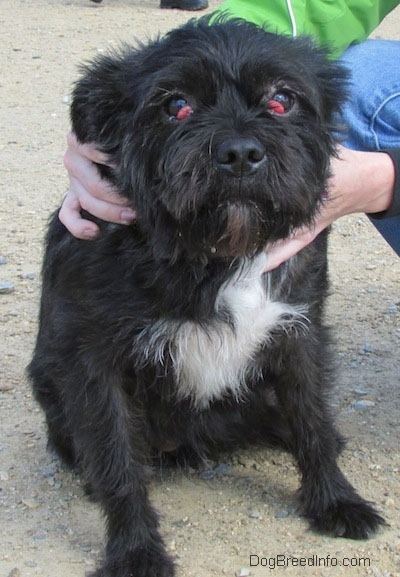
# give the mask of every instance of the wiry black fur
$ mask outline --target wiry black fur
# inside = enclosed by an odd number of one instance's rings
[[[202,21],[191,23],[146,46],[124,48],[121,53],[98,57],[84,72],[75,89],[72,106],[73,129],[81,142],[93,141],[110,156],[114,169],[101,168],[138,211],[139,219],[129,227],[100,223],[102,234],[94,242],[75,240],[54,216],[49,228],[43,272],[43,290],[38,341],[29,369],[36,397],[46,412],[50,442],[67,462],[80,468],[107,517],[108,540],[104,562],[97,577],[171,577],[175,573],[158,531],[157,516],[148,500],[146,468],[152,448],[192,458],[244,439],[261,442],[279,439],[296,457],[302,477],[300,500],[304,513],[317,530],[355,539],[368,537],[383,520],[344,478],[336,462],[341,443],[326,402],[332,376],[328,334],[322,318],[327,289],[326,232],[284,266],[264,277],[271,299],[295,306],[307,304],[309,325],[300,331],[274,327],[252,360],[258,371],[250,372],[246,388],[239,397],[228,390],[201,406],[190,396],[180,396],[174,370],[174,335],[186,321],[207,331],[214,325],[235,332],[235,320],[229,307],[217,308],[218,291],[243,267],[243,259],[254,260],[267,243],[286,237],[294,228],[312,222],[324,193],[330,158],[333,153],[332,122],[342,99],[345,72],[306,40],[278,37],[243,21],[215,22]],[[237,169],[222,153],[227,148],[249,142],[266,153]],[[169,323],[170,342],[165,342],[158,359],[148,354],[149,340],[160,321]],[[290,95],[292,107],[285,115],[274,114],[267,106],[278,90]],[[187,118],[176,120],[173,108],[181,97],[194,111]]]

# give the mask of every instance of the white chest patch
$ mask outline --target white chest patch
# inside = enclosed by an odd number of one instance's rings
[[[246,262],[237,274],[221,287],[216,302],[216,313],[227,310],[231,322],[220,321],[213,319],[207,324],[162,320],[147,334],[146,359],[163,362],[167,353],[171,358],[178,385],[177,394],[179,398],[190,398],[198,408],[206,408],[210,402],[219,398],[226,392],[230,392],[239,398],[246,390],[246,380],[257,368],[255,356],[262,346],[272,337],[271,332],[279,329],[287,331],[296,326],[301,326],[303,330],[308,326],[306,306],[296,307],[270,299],[262,273],[267,259],[263,253],[250,263]]]

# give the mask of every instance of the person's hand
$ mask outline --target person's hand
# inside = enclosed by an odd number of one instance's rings
[[[323,203],[313,227],[298,230],[288,239],[267,247],[268,264],[265,271],[272,270],[293,256],[313,240],[324,229],[341,216],[358,212],[373,213],[387,210],[392,201],[395,177],[394,165],[389,155],[379,152],[364,152],[354,151],[339,145],[337,158],[333,158],[331,168],[332,176],[329,182],[327,199]],[[137,215],[127,204],[127,200],[122,198],[106,179],[102,179],[95,164],[108,164],[107,157],[90,144],[80,144],[72,132],[68,136],[68,147],[64,157],[64,163],[70,177],[70,185],[59,214],[60,220],[73,235],[82,239],[94,238],[99,232],[97,225],[89,220],[83,218],[81,214],[82,209],[105,221],[128,225]]]
[[[268,260],[264,272],[272,270],[293,256],[315,239],[318,234],[341,216],[360,212],[372,214],[387,210],[392,202],[395,178],[395,171],[393,163],[389,155],[381,152],[366,152],[354,151],[339,145],[338,150],[338,157],[332,159],[331,168],[332,175],[328,184],[328,197],[323,203],[313,226],[295,231],[291,237],[266,248]]]
[[[98,236],[99,228],[95,223],[82,217],[81,213],[82,209],[105,221],[128,225],[136,216],[135,212],[127,205],[127,201],[118,194],[107,180],[102,178],[95,163],[108,165],[107,156],[99,151],[92,144],[82,144],[78,142],[74,134],[70,133],[67,138],[68,147],[64,156],[64,163],[69,175],[70,185],[59,213],[60,220],[75,237],[82,239],[90,239]]]

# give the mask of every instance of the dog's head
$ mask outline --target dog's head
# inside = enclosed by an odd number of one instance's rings
[[[84,69],[84,73],[74,90],[72,108],[73,128],[81,142],[95,141],[98,148],[108,153],[116,168],[109,174],[123,195],[128,196],[140,215],[139,226],[144,233],[158,240],[158,249],[166,255],[186,253],[193,258],[224,258],[256,254],[268,242],[287,237],[294,228],[311,223],[317,212],[328,174],[330,156],[334,153],[333,120],[343,100],[345,72],[338,65],[328,61],[325,51],[314,47],[308,39],[293,39],[272,34],[257,26],[240,20],[217,21],[211,24],[208,19],[201,19],[174,30],[151,44],[137,48],[126,47],[118,53],[99,57]]]

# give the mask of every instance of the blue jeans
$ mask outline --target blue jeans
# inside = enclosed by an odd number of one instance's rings
[[[347,129],[344,145],[352,149],[367,151],[376,151],[393,148],[400,148],[400,41],[380,40],[369,40],[346,49],[341,60],[351,72],[351,82],[348,102],[344,109],[343,116]],[[400,216],[380,220],[371,218],[371,221],[396,252],[400,256]]]

